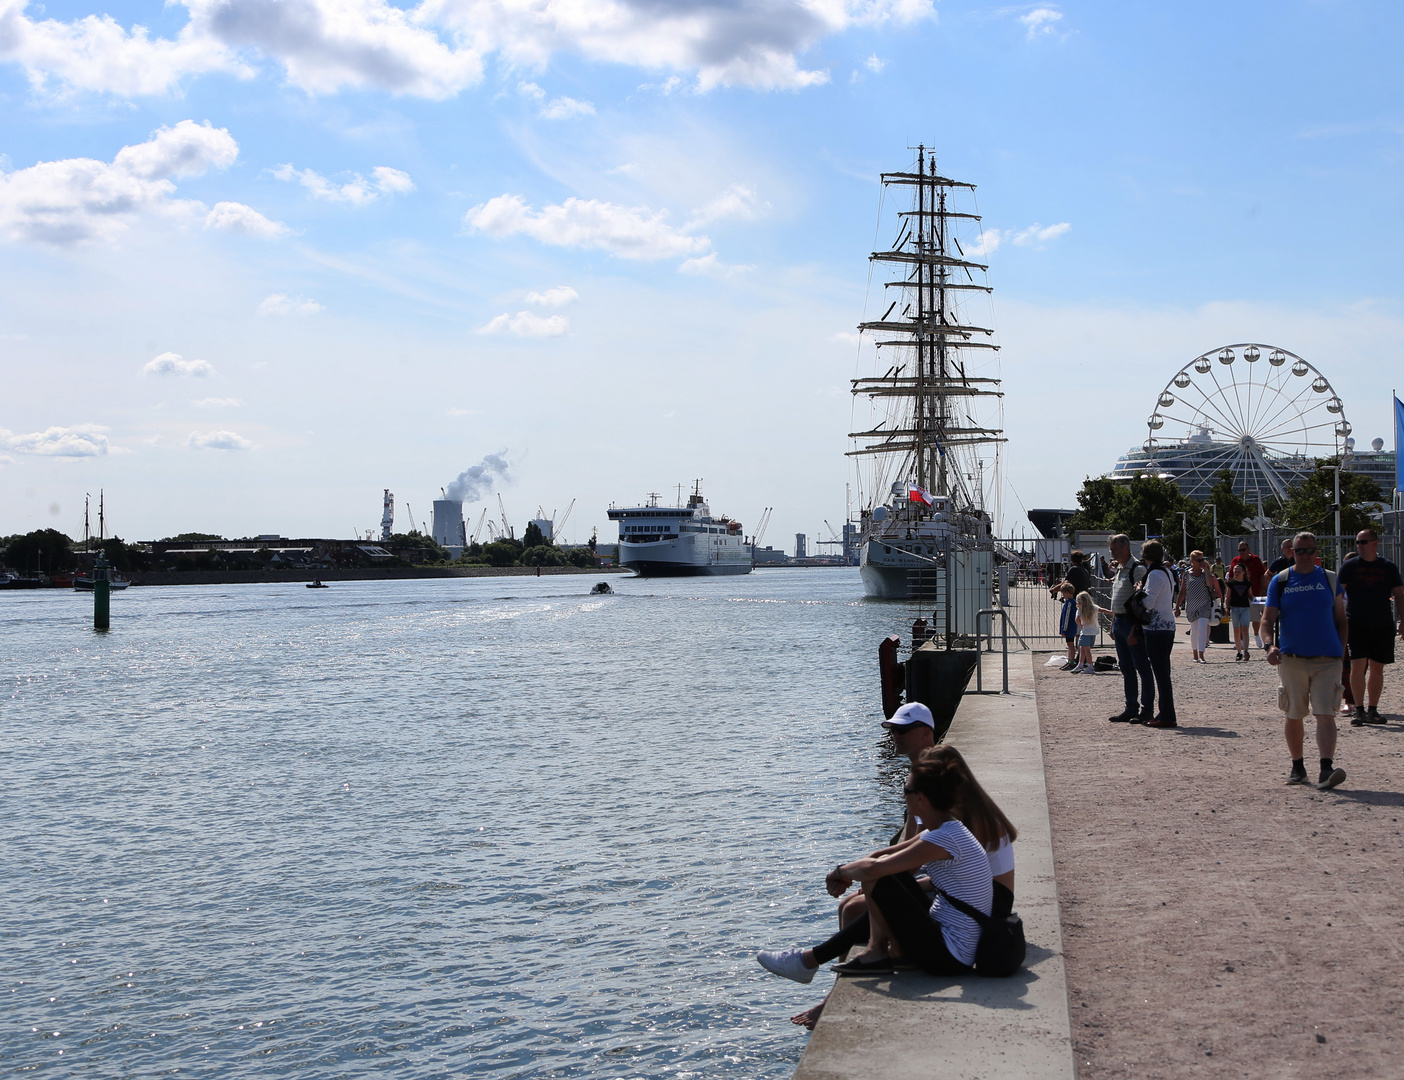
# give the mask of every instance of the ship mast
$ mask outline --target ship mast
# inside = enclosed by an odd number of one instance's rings
[[[940,176],[932,155],[919,145],[915,172],[882,173],[883,185],[914,187],[913,210],[899,214],[898,238],[890,250],[870,254],[871,263],[896,264],[907,269],[902,280],[885,282],[883,287],[900,291],[880,320],[860,323],[859,330],[889,333],[894,336],[876,342],[877,348],[896,347],[899,359],[883,376],[852,380],[853,393],[875,398],[910,398],[912,405],[870,431],[850,433],[850,437],[865,442],[848,455],[906,455],[917,485],[940,496],[964,495],[964,504],[976,505],[954,453],[958,448],[1006,441],[999,430],[982,426],[961,409],[969,424],[956,420],[952,398],[1000,397],[999,379],[970,377],[966,372],[963,349],[999,349],[989,340],[992,329],[960,323],[959,297],[965,292],[991,292],[989,286],[976,283],[973,272],[985,272],[988,266],[965,259],[951,223],[962,220],[979,221],[979,216],[950,209],[949,196],[954,189],[974,190],[974,185]],[[962,273],[967,281],[951,280]]]

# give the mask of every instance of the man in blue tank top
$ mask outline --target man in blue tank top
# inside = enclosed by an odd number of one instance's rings
[[[1335,767],[1333,759],[1337,738],[1335,715],[1343,692],[1341,677],[1347,630],[1345,600],[1335,574],[1315,564],[1317,542],[1313,533],[1300,531],[1293,539],[1294,565],[1270,578],[1262,627],[1269,663],[1279,668],[1279,705],[1285,714],[1284,733],[1293,763],[1287,784],[1303,784],[1308,781],[1303,759],[1304,720],[1308,710],[1316,717],[1316,739],[1320,756],[1319,789],[1332,789],[1346,778],[1345,770]]]

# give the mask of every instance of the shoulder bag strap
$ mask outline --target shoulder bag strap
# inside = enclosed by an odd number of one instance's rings
[[[991,916],[981,912],[973,906],[951,895],[943,889],[937,887],[936,892],[957,910],[974,919],[983,929],[997,924],[997,920]]]

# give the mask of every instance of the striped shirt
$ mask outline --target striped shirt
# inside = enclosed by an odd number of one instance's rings
[[[921,872],[930,878],[934,886],[967,903],[986,914],[990,913],[993,901],[992,879],[989,855],[963,823],[953,819],[942,824],[939,828],[921,833],[921,840],[946,850],[953,858],[926,863]],[[938,893],[929,910],[930,917],[940,924],[947,948],[956,959],[967,965],[973,965],[981,929],[975,920],[945,903]]]

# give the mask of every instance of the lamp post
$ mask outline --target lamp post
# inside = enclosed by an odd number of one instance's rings
[[[1178,513],[1182,520],[1182,547],[1181,558],[1187,557],[1189,553],[1187,534],[1187,512],[1183,511]]]
[[[1333,493],[1334,533],[1333,548],[1335,556],[1335,566],[1338,571],[1342,562],[1341,541],[1342,517],[1341,512],[1340,477],[1341,470],[1352,458],[1351,440],[1347,440],[1347,445],[1339,457],[1336,465],[1333,470]]]

